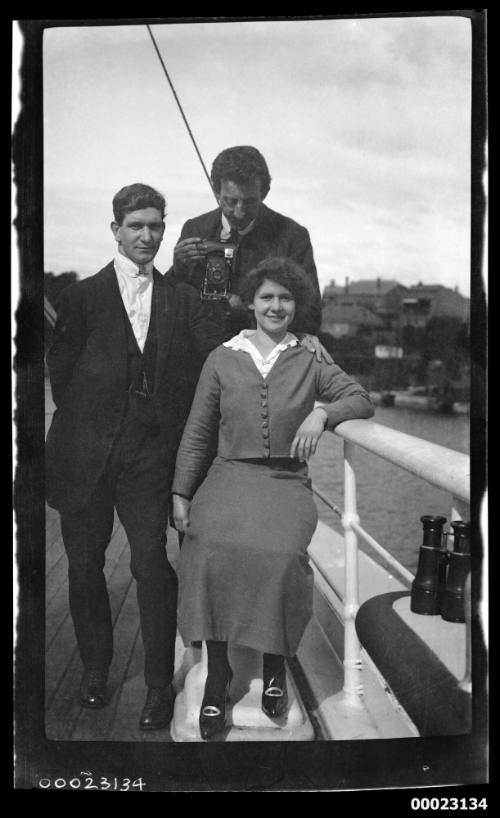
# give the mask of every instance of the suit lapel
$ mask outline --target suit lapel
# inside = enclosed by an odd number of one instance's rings
[[[219,209],[215,211],[214,210],[209,229],[209,238],[216,241],[220,241],[220,234],[222,226],[221,216],[221,212]]]
[[[126,332],[123,311],[123,305],[113,261],[100,272],[98,296],[99,302],[106,309],[106,341],[110,358],[114,366],[118,369],[124,369],[127,363],[126,340]]]
[[[204,239],[220,241],[220,233],[222,225],[221,218],[221,212],[219,208],[215,210],[211,211],[203,217],[201,217],[199,225],[197,229],[199,232],[195,234],[200,236]]]
[[[175,290],[165,278],[154,268],[154,279],[153,301],[156,312],[157,352],[157,360],[155,378],[155,384],[158,385],[160,381],[161,372],[169,351],[170,347],[177,308],[177,302]]]

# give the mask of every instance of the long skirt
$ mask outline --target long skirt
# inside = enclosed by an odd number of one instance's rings
[[[312,612],[313,574],[306,551],[316,527],[318,517],[305,464],[283,459],[267,461],[236,461],[217,457],[193,499],[190,514],[190,525],[184,539],[178,565],[179,591],[179,629],[185,645],[197,640],[217,640],[240,644],[264,652],[294,656]]]

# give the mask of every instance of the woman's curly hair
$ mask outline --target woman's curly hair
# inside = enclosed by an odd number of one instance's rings
[[[314,299],[313,291],[307,275],[301,266],[291,259],[284,257],[268,257],[260,262],[257,266],[247,273],[239,288],[239,294],[246,306],[251,304],[257,291],[266,280],[275,282],[288,290],[294,298],[296,309],[296,314],[293,324],[300,323],[300,316],[309,310]]]

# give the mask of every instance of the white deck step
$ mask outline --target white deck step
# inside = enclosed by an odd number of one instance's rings
[[[226,708],[226,728],[218,734],[212,737],[210,741],[309,741],[315,739],[315,732],[290,674],[286,674],[289,698],[288,712],[278,719],[274,720],[265,715],[261,708],[262,683],[261,674],[262,653],[239,646],[230,648],[229,656],[234,675],[230,690],[230,700]],[[198,722],[206,677],[206,648],[201,649],[190,649],[191,658],[194,663],[185,676],[183,688],[177,695],[171,729],[172,738],[177,742],[202,741],[200,734]]]
[[[276,721],[270,719],[261,711],[261,653],[238,646],[231,646],[229,656],[235,674],[226,711],[227,728],[210,740],[215,741],[308,741],[317,738],[329,740],[353,740],[418,736],[407,715],[394,700],[370,663],[369,657],[365,657],[365,694],[358,707],[347,704],[342,692],[343,680],[342,652],[343,640],[342,605],[340,598],[343,592],[343,537],[320,521],[309,549],[315,572],[315,613],[305,632],[293,667],[298,676],[299,686],[288,672],[288,685],[290,705],[287,715]],[[177,670],[175,681],[178,692],[171,729],[174,741],[201,741],[198,722],[206,675],[206,649],[184,649],[179,636]],[[389,572],[374,563],[364,554],[360,552],[360,568],[361,602],[372,595],[403,589],[401,583]],[[328,588],[324,575],[336,589],[337,593]]]

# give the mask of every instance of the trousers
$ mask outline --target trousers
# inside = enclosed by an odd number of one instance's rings
[[[106,551],[111,538],[115,509],[126,533],[130,549],[130,569],[136,585],[141,630],[145,654],[144,676],[147,686],[162,686],[170,682],[174,672],[177,596],[177,576],[167,558],[166,537],[172,470],[157,429],[132,421],[124,426],[112,450],[106,467],[89,502],[76,512],[61,512],[62,536],[68,560],[69,604],[81,658],[86,669],[108,670],[113,654],[113,626],[108,591],[104,572]]]

